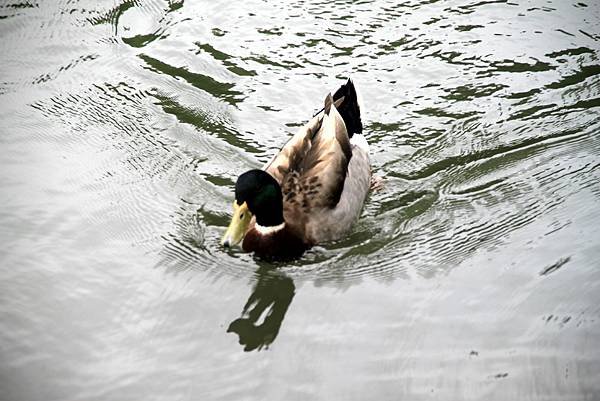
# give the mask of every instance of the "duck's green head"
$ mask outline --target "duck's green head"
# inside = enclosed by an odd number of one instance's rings
[[[283,203],[281,189],[276,180],[269,174],[262,170],[255,169],[246,172],[238,177],[235,188],[235,200],[233,203],[233,216],[229,226],[222,239],[221,244],[226,247],[234,246],[240,243],[244,237],[253,216],[256,216],[256,223],[266,227],[280,225],[283,221]]]

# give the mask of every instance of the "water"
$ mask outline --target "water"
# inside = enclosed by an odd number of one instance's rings
[[[468,2],[280,2],[104,1],[4,1],[0,6],[0,205],[0,399],[5,400],[419,400],[595,400],[600,398],[600,138],[600,5],[592,1]],[[366,103],[364,119],[375,173],[385,179],[384,188],[370,195],[359,223],[345,240],[315,248],[300,261],[275,267],[237,251],[225,251],[217,245],[229,219],[233,183],[239,173],[265,163],[295,129],[320,108],[327,91],[335,89],[349,73],[356,79]]]

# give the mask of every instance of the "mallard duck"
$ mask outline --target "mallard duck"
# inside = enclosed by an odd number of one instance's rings
[[[222,246],[227,247],[238,245],[243,239],[242,248],[247,252],[254,252],[257,256],[268,259],[290,259],[299,257],[308,249],[316,244],[339,239],[345,235],[359,216],[370,187],[371,173],[369,157],[369,146],[362,133],[361,109],[358,95],[352,80],[348,79],[333,95],[329,93],[325,100],[323,109],[298,131],[262,169],[254,169],[241,174],[236,181],[232,220],[222,240]]]

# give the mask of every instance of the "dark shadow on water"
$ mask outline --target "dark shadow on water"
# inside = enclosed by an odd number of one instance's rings
[[[239,337],[239,342],[246,352],[266,348],[274,341],[277,336],[288,308],[295,294],[295,286],[292,279],[271,267],[262,267],[257,270],[258,280],[242,311],[241,316],[230,323],[227,332],[236,333]]]

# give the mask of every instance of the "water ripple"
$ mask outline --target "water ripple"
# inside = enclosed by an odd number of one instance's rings
[[[587,348],[598,339],[597,258],[600,94],[597,4],[583,1],[543,2],[409,0],[393,4],[379,1],[296,1],[280,3],[253,0],[233,7],[222,2],[61,0],[56,2],[8,1],[0,5],[0,101],[1,267],[2,377],[10,399],[116,399],[151,394],[156,398],[254,399],[365,398],[364,388],[373,390],[372,397],[435,395],[443,399],[519,398],[583,398],[597,390],[597,356]],[[326,94],[351,74],[365,98],[364,122],[375,174],[384,177],[382,188],[370,194],[359,221],[346,239],[312,248],[301,260],[272,265],[238,250],[223,250],[218,243],[228,223],[236,176],[265,162],[321,105]],[[237,341],[264,351],[258,354],[241,354]],[[456,370],[476,384],[464,386],[456,381]]]

